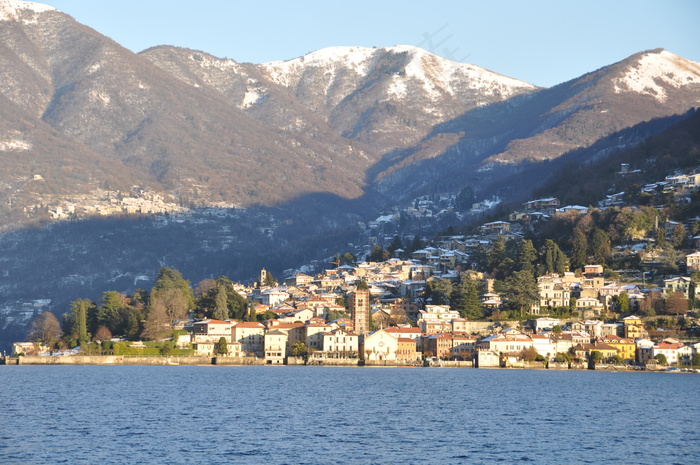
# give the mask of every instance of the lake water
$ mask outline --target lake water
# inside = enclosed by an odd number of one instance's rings
[[[0,464],[9,464],[259,464],[449,464],[530,463],[685,464],[700,463],[700,374],[618,373],[578,371],[389,368],[282,367],[0,366],[0,379],[4,400],[0,413]]]

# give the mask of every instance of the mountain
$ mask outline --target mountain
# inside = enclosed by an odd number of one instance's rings
[[[466,64],[453,63],[411,46],[372,49],[349,47],[325,49],[293,60],[260,65],[242,64],[194,51],[169,47],[157,47],[135,54],[53,8],[33,3],[3,0],[0,33],[3,39],[0,68],[7,79],[1,94],[30,115],[25,120],[50,126],[64,142],[50,154],[39,150],[35,140],[15,141],[16,125],[5,121],[5,142],[14,154],[20,151],[35,160],[34,171],[51,185],[64,186],[70,194],[92,192],[105,186],[120,190],[136,185],[167,195],[170,201],[186,205],[234,205],[275,204],[315,192],[328,192],[343,198],[360,198],[370,180],[366,174],[382,157],[398,148],[411,147],[427,135],[434,125],[474,108],[535,89],[531,85]],[[15,199],[5,218],[33,206],[53,206],[57,199],[36,195],[22,203]],[[24,183],[28,175],[16,176],[22,169],[19,158],[4,171],[1,181],[10,186]],[[105,173],[90,166],[90,160],[109,159],[115,165]],[[91,173],[84,179],[72,179],[65,171]],[[431,144],[433,157],[445,146],[444,140]],[[75,158],[69,170],[62,166],[62,160]],[[84,153],[86,158],[74,156],[75,151]]]
[[[663,50],[648,51],[546,90],[472,65],[452,62],[412,46],[327,48],[291,60],[261,64],[240,63],[192,50],[161,45],[135,54],[53,8],[29,2],[2,0],[0,20],[0,69],[7,78],[2,90],[0,150],[7,163],[0,180],[6,188],[0,214],[6,221],[21,219],[25,210],[41,212],[64,200],[60,195],[93,193],[105,188],[122,192],[135,186],[164,195],[169,202],[186,206],[224,205],[228,206],[275,205],[312,193],[329,193],[344,199],[367,198],[374,206],[390,205],[430,191],[456,192],[467,184],[485,196],[499,190],[492,185],[527,162],[552,159],[643,121],[683,113],[700,101],[700,65]],[[24,131],[21,120],[36,129]],[[31,182],[37,174],[44,184]]]
[[[531,164],[555,159],[573,150],[588,147],[613,134],[646,121],[683,114],[700,104],[700,63],[689,61],[661,49],[638,53],[617,63],[548,89],[544,89],[471,111],[435,127],[427,141],[460,138],[438,158],[426,159],[418,146],[403,153],[407,167],[380,181],[375,187],[384,194],[397,192],[396,185],[409,186],[409,193],[423,192],[437,184],[454,188],[470,184],[485,197],[495,195],[504,198],[517,194],[510,191],[511,185],[502,183],[504,177]],[[529,191],[538,186],[539,179],[530,179]],[[608,148],[616,147],[613,140]],[[623,143],[635,143],[631,139]]]

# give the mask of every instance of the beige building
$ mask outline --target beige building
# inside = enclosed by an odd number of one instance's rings
[[[696,271],[700,271],[700,252],[696,252],[686,256],[687,273],[691,273]]]
[[[264,340],[265,328],[263,324],[258,322],[239,322],[232,327],[231,334],[232,340],[241,344],[241,353],[251,356],[264,357]]]
[[[208,320],[198,321],[192,325],[193,330],[192,333],[193,335],[192,342],[197,343],[211,342],[216,343],[223,337],[226,339],[227,343],[232,343],[232,329],[234,323],[228,321],[224,321],[209,319]]]
[[[335,358],[353,358],[353,356],[357,357],[359,353],[359,338],[357,334],[346,331],[342,329],[337,329],[323,334],[322,350],[327,358],[331,356]]]
[[[361,357],[365,360],[375,361],[384,360],[397,360],[398,338],[384,330],[380,330],[365,336],[364,341],[361,347]]]
[[[266,364],[284,364],[287,354],[287,333],[284,331],[274,330],[267,331],[264,336],[264,355]]]

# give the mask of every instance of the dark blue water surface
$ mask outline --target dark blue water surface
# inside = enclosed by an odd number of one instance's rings
[[[700,463],[700,375],[691,374],[413,368],[109,366],[0,366],[3,401],[0,411],[0,464],[219,464],[444,464],[531,463],[685,464]]]

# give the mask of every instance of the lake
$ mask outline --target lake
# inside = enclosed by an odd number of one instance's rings
[[[5,398],[0,413],[0,464],[215,464],[447,464],[534,463],[683,464],[700,463],[700,375],[690,374],[527,370],[412,368],[130,366],[0,366],[0,383]]]

